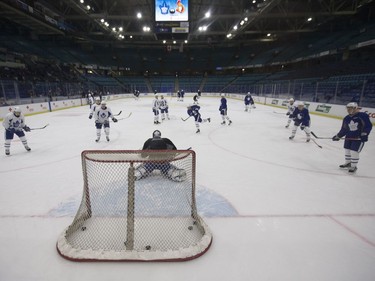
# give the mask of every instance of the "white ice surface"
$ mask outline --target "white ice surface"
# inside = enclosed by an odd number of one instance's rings
[[[82,107],[26,117],[26,123],[31,127],[40,127],[48,123],[47,129],[31,131],[27,136],[32,152],[26,152],[18,138],[12,141],[11,156],[0,155],[0,281],[39,281],[56,280],[83,281],[123,280],[190,281],[197,280],[274,281],[375,281],[375,132],[371,135],[362,152],[356,175],[350,175],[337,167],[344,162],[343,143],[329,140],[316,140],[323,148],[319,148],[312,142],[306,144],[304,132],[298,130],[294,142],[288,139],[292,129],[284,129],[288,117],[277,113],[285,110],[259,105],[251,113],[245,112],[242,101],[228,99],[228,113],[233,122],[231,126],[220,125],[219,98],[202,97],[200,101],[202,118],[211,117],[211,123],[201,123],[201,134],[196,134],[194,120],[181,121],[181,117],[187,117],[186,106],[193,100],[187,97],[183,103],[169,98],[171,119],[154,126],[150,98],[144,97],[139,100],[125,99],[108,102],[114,114],[123,111],[119,118],[133,112],[131,118],[111,124],[111,142],[106,142],[103,135],[101,142],[95,143],[96,134],[93,121],[88,119],[89,108]],[[208,252],[196,260],[180,263],[76,263],[64,259],[56,251],[57,237],[72,221],[81,199],[83,186],[80,153],[88,149],[139,149],[155,129],[159,129],[164,137],[170,138],[180,150],[190,147],[197,152],[197,195],[198,209],[213,232],[213,243]],[[330,137],[338,132],[342,121],[312,115],[312,130],[318,135]]]

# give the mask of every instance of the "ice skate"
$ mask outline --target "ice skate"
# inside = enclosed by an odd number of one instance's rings
[[[231,125],[232,123],[232,121],[230,119],[228,125]]]
[[[106,136],[106,140],[109,142],[110,141],[109,136]]]
[[[357,167],[350,167],[348,170],[349,173],[355,173],[357,171]]]
[[[100,138],[101,137],[96,137],[98,138],[94,141],[99,142]]]
[[[221,124],[221,125],[225,125],[226,123],[224,120]]]
[[[27,151],[31,151],[31,148],[29,146],[25,146],[25,148]]]
[[[197,129],[196,133],[200,133],[200,129]]]
[[[207,121],[210,122],[211,120],[211,118],[207,118]]]
[[[289,140],[293,140],[294,139],[294,135],[293,135],[289,137]]]
[[[286,125],[285,128],[289,128],[289,125]]]
[[[10,150],[8,149],[5,150],[5,155],[10,155]]]
[[[346,163],[338,166],[341,168],[351,168],[351,163]]]

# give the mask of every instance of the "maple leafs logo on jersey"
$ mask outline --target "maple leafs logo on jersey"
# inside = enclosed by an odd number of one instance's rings
[[[104,118],[108,115],[106,113],[102,113],[99,115],[103,118]]]
[[[350,132],[351,131],[357,131],[358,129],[358,123],[357,123],[352,120],[351,120],[349,124],[348,124]]]
[[[302,115],[301,114],[297,114],[297,119],[302,119]]]
[[[16,122],[13,122],[13,127],[16,128],[20,127],[21,123],[21,122],[17,120]]]

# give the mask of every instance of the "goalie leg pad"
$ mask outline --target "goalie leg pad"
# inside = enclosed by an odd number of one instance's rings
[[[186,180],[186,171],[184,169],[180,169],[175,167],[170,167],[172,168],[168,170],[167,176],[172,180],[177,182],[181,182]]]
[[[143,165],[138,166],[135,170],[135,179],[138,180],[139,180],[148,176],[149,172],[147,171]]]

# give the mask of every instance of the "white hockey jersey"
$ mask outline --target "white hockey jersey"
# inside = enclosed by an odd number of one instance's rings
[[[21,113],[19,117],[15,116],[13,112],[9,112],[5,117],[3,121],[3,125],[5,129],[9,129],[22,130],[25,125],[25,119],[23,114]]]

